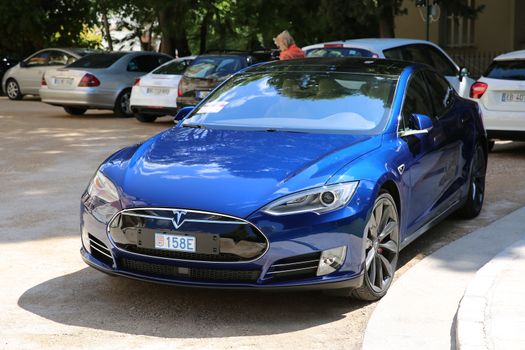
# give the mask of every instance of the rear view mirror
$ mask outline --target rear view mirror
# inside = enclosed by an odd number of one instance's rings
[[[174,123],[183,119],[190,113],[194,110],[195,106],[188,106],[180,108],[174,118]]]
[[[470,76],[470,72],[469,72],[468,68],[464,67],[462,67],[459,72],[458,77],[458,78],[461,82],[463,79],[463,78],[468,77]]]

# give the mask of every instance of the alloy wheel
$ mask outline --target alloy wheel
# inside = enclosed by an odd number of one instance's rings
[[[10,99],[18,99],[19,93],[20,93],[18,84],[14,81],[12,80],[7,83],[6,90],[7,94]]]
[[[132,113],[130,105],[130,93],[128,92],[126,92],[122,95],[121,100],[121,110],[127,115],[131,115]]]
[[[366,275],[369,285],[374,292],[378,294],[384,293],[389,287],[392,281],[397,263],[398,257],[399,235],[399,222],[397,210],[391,196],[387,194],[382,194],[376,201],[372,213],[365,229],[366,233],[365,266]]]

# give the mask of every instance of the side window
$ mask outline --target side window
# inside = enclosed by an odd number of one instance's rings
[[[162,55],[157,55],[159,56],[154,56],[154,57],[157,62],[157,64],[155,68],[171,60],[172,60],[172,58]]]
[[[50,52],[49,51],[45,51],[31,57],[27,62],[27,66],[33,67],[36,66],[43,66],[48,65]]]
[[[426,64],[432,66],[432,62],[427,54],[427,45],[410,45],[402,47],[403,60]]]
[[[432,109],[432,103],[428,94],[425,81],[421,72],[416,72],[410,79],[406,92],[402,110],[402,119],[400,127],[401,130],[414,129],[411,118],[412,114],[422,114],[431,117],[433,116]]]
[[[455,66],[444,54],[434,47],[427,45],[427,48],[425,48],[432,62],[432,66],[439,72],[444,75],[449,76],[454,76],[458,74],[457,70]]]
[[[149,72],[158,66],[158,63],[156,59],[151,55],[144,55],[142,56],[138,56],[134,58],[128,63],[127,70],[133,72]]]
[[[59,51],[50,51],[49,56],[49,60],[48,65],[66,65],[70,56],[63,52]]]
[[[445,79],[439,75],[434,72],[429,71],[425,71],[424,74],[427,81],[435,112],[435,117],[439,117],[448,107],[452,100],[453,89]]]
[[[387,49],[389,50],[384,50],[383,53],[386,58],[391,59],[402,60],[403,58],[401,50],[402,48],[400,47],[396,47],[398,48]]]

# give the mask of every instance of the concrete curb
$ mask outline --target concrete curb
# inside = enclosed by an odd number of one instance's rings
[[[408,271],[395,282],[387,294],[378,304],[368,323],[364,337],[362,349],[367,350],[383,349],[387,348],[408,350],[413,349],[454,349],[456,338],[454,320],[461,300],[470,281],[479,269],[508,246],[525,238],[525,206],[483,228],[477,230],[447,245],[424,259]]]
[[[524,346],[525,336],[520,335],[520,330],[512,331],[516,324],[516,318],[512,318],[512,325],[508,317],[502,319],[493,312],[497,309],[508,305],[508,298],[502,298],[499,289],[512,290],[514,286],[504,277],[514,272],[522,276],[525,272],[525,239],[511,245],[481,268],[476,274],[475,278],[470,282],[460,303],[456,319],[456,346],[458,350],[474,350],[499,348],[499,332],[494,330],[494,326],[498,327],[502,323],[510,336],[505,335],[504,342],[509,343],[513,342],[512,333],[517,342],[512,348],[520,348]],[[516,315],[520,316],[521,323],[525,323],[525,307],[521,301],[520,295],[511,306]],[[519,291],[525,286],[525,279],[521,283]]]

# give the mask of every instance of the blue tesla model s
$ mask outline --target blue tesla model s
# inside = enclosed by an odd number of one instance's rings
[[[487,151],[487,141],[477,104],[459,97],[446,80],[427,66],[391,60],[340,58],[310,59],[269,63],[249,68],[233,76],[218,87],[176,125],[144,142],[119,150],[102,163],[82,197],[81,214],[82,257],[87,264],[106,273],[155,282],[191,286],[267,289],[326,289],[365,300],[377,300],[385,294],[392,282],[400,249],[453,212],[464,218],[475,218],[483,205]]]

